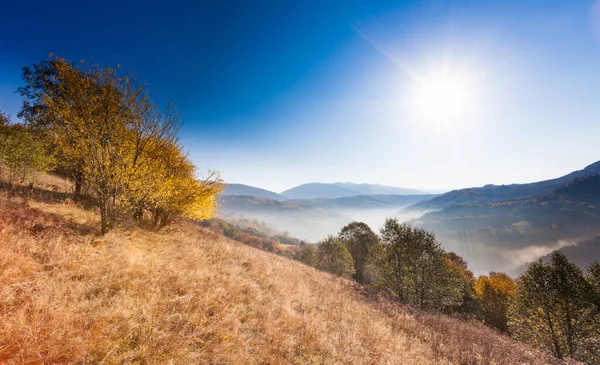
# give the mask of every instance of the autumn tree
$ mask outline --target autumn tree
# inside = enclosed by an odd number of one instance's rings
[[[350,277],[354,274],[354,263],[351,255],[345,245],[340,240],[333,236],[331,236],[318,243],[317,254],[317,267],[321,270],[329,272],[339,276]]]
[[[450,312],[468,316],[474,316],[477,311],[479,306],[475,298],[475,293],[474,289],[475,279],[473,272],[469,270],[467,262],[459,255],[453,252],[446,253],[446,261],[451,274],[450,278],[454,278],[453,282],[457,285],[457,289],[460,291],[461,299],[445,309]]]
[[[367,281],[367,277],[365,277],[365,267],[367,262],[369,251],[375,245],[379,244],[379,239],[368,225],[362,222],[352,222],[342,228],[338,236],[338,239],[345,244],[354,261],[355,277],[357,281],[362,283]]]
[[[61,168],[71,173],[76,182],[76,196],[84,183],[93,194],[100,209],[102,235],[112,228],[121,214],[128,213],[139,219],[149,210],[152,214],[155,228],[163,227],[176,214],[202,219],[211,217],[214,212],[222,183],[217,172],[212,172],[202,180],[196,179],[194,166],[183,154],[177,140],[180,120],[171,104],[163,110],[153,102],[144,85],[138,84],[135,78],[111,68],[102,68],[97,65],[75,64],[57,57],[24,69],[23,76],[26,86],[18,90],[25,99],[20,115],[34,128],[47,134],[54,145]]]
[[[22,76],[25,86],[19,88],[18,92],[23,98],[23,105],[18,115],[21,119],[25,120],[29,127],[37,132],[45,133],[53,144],[58,170],[70,176],[75,182],[75,199],[80,196],[83,183],[85,144],[82,125],[87,122],[86,110],[80,105],[91,102],[86,94],[90,80],[72,64],[61,58],[55,57],[23,68]],[[72,118],[72,112],[64,116],[51,106],[56,105],[59,101],[69,102],[73,110],[78,112],[78,118]],[[88,86],[80,88],[83,84]]]
[[[474,283],[475,297],[479,306],[481,317],[484,323],[503,332],[508,332],[508,309],[516,290],[516,285],[514,280],[504,273],[494,272],[490,272],[489,276],[483,275],[478,278]]]
[[[591,286],[584,276],[581,270],[573,263],[569,261],[563,253],[556,251],[551,255],[550,260],[547,264],[540,261],[531,264],[527,271],[519,278],[514,302],[510,309],[510,316],[509,326],[511,334],[517,339],[548,350],[559,358],[571,357],[586,362],[595,354],[589,352],[590,346],[588,341],[598,323],[599,318],[595,314],[593,310],[594,304],[591,300]]]
[[[183,216],[189,218],[202,220],[212,218],[218,206],[218,198],[223,189],[224,185],[217,171],[209,171],[207,176],[197,180],[196,167],[173,141],[157,148],[148,143],[145,151],[134,157],[137,169],[131,173],[127,180],[126,199],[127,205],[135,218],[140,219],[146,210],[151,214],[153,229],[159,229],[167,225],[174,216]],[[137,146],[134,151],[140,150]]]

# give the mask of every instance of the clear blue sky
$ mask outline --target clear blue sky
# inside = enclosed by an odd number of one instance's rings
[[[45,59],[50,52],[72,60],[91,58],[108,67],[119,63],[126,69],[136,71],[149,85],[158,101],[173,100],[187,119],[182,141],[199,168],[218,168],[227,181],[245,183],[279,191],[304,182],[370,182],[414,188],[449,188],[531,181],[559,176],[600,159],[600,5],[584,0],[425,1],[277,0],[216,1],[125,2],[6,1],[0,12],[0,109],[15,115],[21,103],[14,91],[20,84],[20,67]],[[462,101],[469,110],[450,121],[432,122],[430,117],[416,112],[413,103],[419,79],[442,73],[467,84]],[[425,103],[426,108],[439,109],[439,100]]]

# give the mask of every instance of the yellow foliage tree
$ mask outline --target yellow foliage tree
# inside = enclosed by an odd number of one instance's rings
[[[480,276],[474,283],[475,297],[481,310],[481,315],[484,322],[490,326],[498,329],[503,332],[508,332],[508,309],[511,301],[515,295],[516,285],[515,281],[506,274],[497,272],[490,272],[489,276]]]
[[[142,215],[144,210],[148,210],[152,217],[152,224],[155,229],[159,229],[168,224],[172,217],[178,215],[194,219],[209,219],[213,217],[218,205],[218,199],[224,187],[224,183],[221,179],[217,171],[209,171],[207,176],[199,181],[196,177],[196,169],[194,165],[182,152],[179,146],[173,143],[164,146],[159,149],[152,149],[157,153],[151,161],[146,170],[139,179],[134,179],[137,183],[136,188],[128,190],[133,193],[130,201],[134,203],[136,213],[138,217]]]
[[[56,57],[25,69],[23,77],[27,85],[19,90],[25,98],[24,107],[19,114],[33,126],[49,135],[54,144],[61,163],[65,170],[71,171],[78,184],[84,183],[98,201],[101,218],[101,234],[105,233],[114,226],[120,214],[131,211],[136,218],[141,218],[146,208],[153,212],[156,227],[163,227],[175,213],[197,218],[212,216],[222,184],[217,172],[212,172],[207,180],[199,181],[194,177],[195,167],[183,154],[177,143],[177,133],[181,122],[172,104],[163,110],[154,103],[143,85],[138,85],[134,78],[119,73],[116,69],[87,65],[83,62],[77,66],[61,58]]]

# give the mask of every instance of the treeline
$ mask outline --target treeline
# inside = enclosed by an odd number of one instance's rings
[[[198,223],[203,227],[207,228],[216,233],[259,249],[271,252],[291,258],[296,258],[300,250],[300,247],[308,243],[286,234],[280,234],[275,232],[271,229],[255,220],[251,221],[243,219],[230,222],[220,218],[214,218],[212,219],[203,221]]]
[[[0,128],[0,162],[4,167],[9,185],[17,180],[33,186],[36,173],[52,170],[71,178],[75,186],[73,193],[75,200],[87,195],[99,208],[101,219],[100,230],[103,235],[124,219],[147,220],[155,230],[164,227],[177,215],[204,220],[213,216],[223,184],[217,171],[208,171],[207,175],[198,180],[196,168],[184,152],[178,141],[178,134],[182,121],[172,103],[163,109],[153,101],[146,87],[133,76],[116,69],[81,63],[76,64],[57,56],[23,69],[24,86],[17,90],[23,98],[23,105],[18,115],[23,124],[12,124],[3,113]]]
[[[395,219],[387,219],[377,236],[366,223],[354,222],[342,228],[337,236],[331,236],[314,245],[304,245],[297,258],[304,263],[337,275],[351,278],[377,291],[395,298],[401,302],[427,310],[432,310],[478,320],[518,340],[543,349],[562,359],[569,357],[590,364],[600,364],[600,263],[594,263],[584,272],[559,251],[553,253],[548,263],[538,262],[532,263],[524,274],[515,280],[503,273],[494,272],[477,277],[469,270],[466,262],[460,256],[445,251],[432,233],[400,223]]]

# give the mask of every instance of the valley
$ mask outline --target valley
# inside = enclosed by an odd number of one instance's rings
[[[393,217],[434,232],[447,250],[455,252],[464,257],[475,272],[481,274],[491,271],[503,271],[519,274],[523,265],[562,247],[574,245],[578,242],[600,234],[600,161],[582,169],[558,178],[534,183],[497,186],[493,185],[456,190],[442,194],[391,195],[387,194],[358,195],[334,198],[314,198],[315,194],[327,195],[332,188],[327,184],[306,184],[313,187],[327,185],[326,191],[312,191],[313,198],[297,199],[286,199],[283,192],[272,199],[274,192],[269,192],[271,197],[245,195],[253,190],[247,188],[242,195],[237,195],[239,190],[225,191],[221,201],[222,206],[221,217],[256,218],[277,229],[315,243],[331,234],[335,234],[346,224],[352,221],[363,221],[377,232],[386,218]],[[600,259],[600,250],[592,252],[592,257]]]

